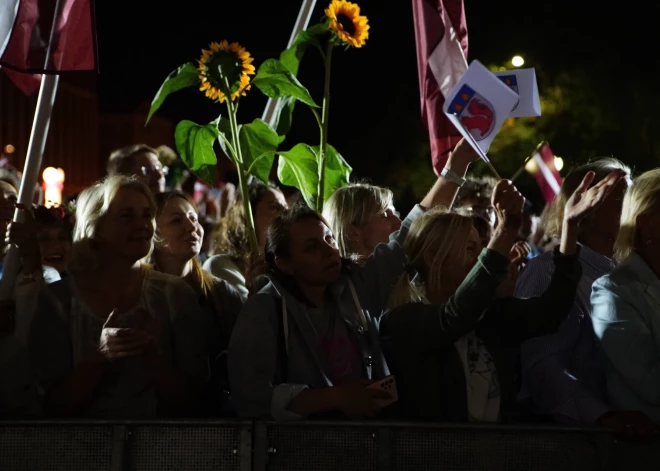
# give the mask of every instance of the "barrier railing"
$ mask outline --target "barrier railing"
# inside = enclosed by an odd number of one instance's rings
[[[563,471],[660,469],[660,442],[642,444],[621,442],[602,430],[557,427],[515,426],[487,426],[382,422],[312,422],[284,423],[233,421],[147,421],[143,422],[77,421],[0,422],[0,470],[5,471],[183,471],[348,470],[461,470],[558,470]]]

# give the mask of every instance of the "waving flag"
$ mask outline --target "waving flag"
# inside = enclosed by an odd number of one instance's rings
[[[471,64],[467,71],[447,98],[444,109],[450,120],[481,156],[484,160],[488,162],[486,154],[497,133],[519,100],[519,96],[507,85],[482,65],[479,61],[475,60]]]
[[[547,142],[542,142],[532,156],[525,166],[525,168],[535,179],[540,188],[544,198],[548,204],[552,203],[558,194],[562,184],[561,176],[555,166],[555,156]]]
[[[467,57],[468,39],[463,0],[413,0],[413,9],[422,118],[428,127],[434,171],[438,174],[442,170],[451,151],[461,138],[461,134],[448,119],[443,111],[445,100],[459,81],[467,69]]]
[[[33,94],[39,87],[41,73],[54,74],[69,71],[96,70],[96,48],[91,0],[60,0],[58,9],[56,13],[56,0],[0,0],[0,66],[25,94]],[[55,29],[52,35],[51,54],[47,63],[47,52],[53,24]]]

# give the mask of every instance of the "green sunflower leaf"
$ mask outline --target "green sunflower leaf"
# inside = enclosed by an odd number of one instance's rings
[[[193,174],[213,187],[215,180],[217,168],[217,160],[213,146],[214,142],[219,138],[218,124],[214,121],[203,126],[187,120],[183,120],[177,124],[175,131],[175,141],[177,150],[183,161],[189,168]]]
[[[163,83],[153,99],[145,124],[145,127],[154,113],[158,110],[165,100],[170,94],[183,89],[199,85],[198,71],[192,62],[188,62],[170,73]]]
[[[300,64],[305,53],[310,46],[316,47],[322,55],[324,53],[321,44],[322,37],[329,34],[327,23],[321,23],[299,32],[291,47],[282,52],[280,56],[280,61],[296,78],[298,73]],[[289,131],[291,127],[294,108],[296,100],[290,97],[280,98],[273,120],[274,126],[279,136],[285,136]]]
[[[252,85],[258,88],[267,96],[275,99],[283,97],[291,97],[303,102],[312,107],[318,108],[318,106],[314,101],[309,92],[287,68],[279,60],[273,59],[267,59],[259,68],[256,76],[252,81]]]
[[[282,184],[298,188],[301,192],[307,204],[312,208],[316,206],[318,179],[318,169],[317,156],[313,148],[306,144],[301,143],[294,146],[291,150],[284,152],[279,152],[278,177]]]
[[[324,192],[324,203],[328,200],[331,195],[337,190],[349,184],[352,168],[335,148],[328,144],[326,149]],[[320,146],[315,146],[313,149],[315,153],[319,153]]]
[[[282,52],[280,56],[280,60],[291,73],[297,76],[301,60],[307,50],[310,46],[314,46],[321,52],[323,51],[320,39],[329,33],[329,29],[327,23],[320,23],[298,33],[291,47]]]
[[[256,119],[251,123],[242,126],[239,133],[239,139],[244,168],[261,180],[267,184],[273,163],[275,152],[280,142],[279,137],[269,124],[260,119]]]

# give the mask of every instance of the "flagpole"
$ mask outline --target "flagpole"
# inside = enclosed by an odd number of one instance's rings
[[[531,156],[527,156],[522,165],[514,174],[511,178],[511,181],[514,182],[522,174],[525,169],[527,163],[531,158]]]
[[[42,161],[53,107],[59,82],[59,75],[51,75],[43,74],[24,166],[18,198],[18,203],[31,207]],[[13,298],[14,288],[21,263],[21,259],[18,247],[11,245],[6,256],[2,278],[0,282],[0,300],[7,300]],[[56,33],[57,23],[63,1],[57,0],[55,6],[44,68],[47,69],[55,49],[53,44]],[[23,222],[23,216],[20,210],[16,210],[14,216],[14,222]]]
[[[457,123],[463,128],[464,132],[463,134],[465,138],[467,138],[471,145],[477,152],[481,158],[487,165],[498,181],[503,180],[488,158],[485,152],[481,148],[478,144],[475,139],[469,131],[457,119]]]
[[[300,10],[287,46],[287,49],[292,46],[299,32],[307,28],[317,0],[303,0]],[[275,100],[270,98],[268,100],[262,116],[263,121],[264,121],[272,126],[275,113],[279,100],[280,99]]]
[[[521,175],[525,168],[528,161],[532,158],[534,154],[538,152],[541,147],[545,144],[547,144],[547,141],[542,141],[542,142],[538,144],[534,152],[525,159],[523,164],[522,165],[514,174],[511,178],[512,183],[513,182]]]

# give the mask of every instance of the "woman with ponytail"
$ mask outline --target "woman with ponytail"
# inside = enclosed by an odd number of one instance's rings
[[[617,172],[588,190],[595,174],[589,173],[566,205],[561,246],[554,253],[555,269],[550,287],[539,297],[524,299],[509,297],[497,299],[496,294],[510,267],[509,253],[516,240],[521,221],[524,198],[509,181],[500,181],[492,195],[499,222],[486,249],[481,250],[480,238],[471,218],[442,210],[429,211],[413,222],[403,247],[410,261],[406,271],[399,280],[390,298],[390,310],[381,322],[381,339],[388,364],[397,381],[400,412],[408,420],[497,422],[513,418],[512,406],[517,394],[516,377],[516,360],[521,342],[532,337],[555,331],[569,312],[581,274],[577,253],[577,225],[584,216],[601,202],[621,177]]]

